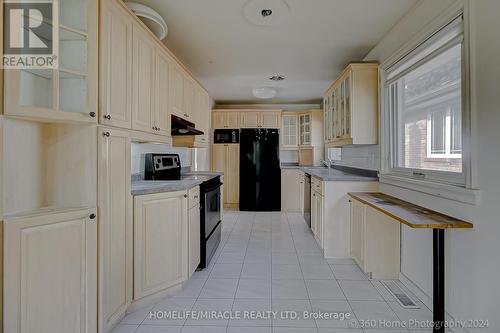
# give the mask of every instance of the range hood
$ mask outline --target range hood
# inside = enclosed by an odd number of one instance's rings
[[[183,136],[202,135],[205,133],[195,128],[195,124],[177,116],[173,115],[171,117],[171,135],[174,136]]]

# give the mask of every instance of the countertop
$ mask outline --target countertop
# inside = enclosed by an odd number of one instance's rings
[[[365,172],[362,170],[360,172],[353,168],[343,168],[343,170],[333,169],[335,168],[319,167],[301,166],[290,164],[282,164],[280,169],[298,169],[302,171],[323,181],[378,181],[378,177],[371,175],[367,175],[375,172],[371,171]]]
[[[352,198],[365,204],[383,213],[412,228],[428,228],[437,229],[460,228],[472,228],[474,224],[445,215],[413,204],[385,194],[377,192],[373,193],[369,192],[360,192],[358,193],[348,193]]]
[[[133,196],[141,195],[188,190],[199,185],[204,182],[223,175],[223,173],[215,172],[191,172],[187,173],[182,173],[182,180],[161,181],[132,180],[131,193]]]

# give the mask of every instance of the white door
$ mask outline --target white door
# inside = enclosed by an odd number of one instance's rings
[[[4,272],[4,331],[11,333],[52,333],[56,332],[85,333],[96,332],[97,328],[97,221],[95,217],[96,208],[64,211],[18,218],[4,221],[4,240],[4,265],[9,268]]]
[[[137,196],[134,199],[134,244],[134,298],[138,299],[166,289],[182,282],[187,279],[188,263],[188,224],[187,195],[185,191]]]
[[[132,210],[130,190],[131,186],[130,163],[130,140],[128,132],[114,129],[100,128],[99,151],[99,206],[100,210],[99,229],[100,286],[99,291],[99,324],[102,332],[108,332],[126,311],[132,300],[133,261],[132,254],[133,247],[132,224]]]

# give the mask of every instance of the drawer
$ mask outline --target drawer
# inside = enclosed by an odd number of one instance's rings
[[[322,195],[324,195],[323,188],[323,182],[319,179],[315,177],[311,177],[311,189],[316,191]]]
[[[200,204],[200,190],[199,186],[196,186],[188,191],[188,202],[189,208],[191,208],[195,206]]]

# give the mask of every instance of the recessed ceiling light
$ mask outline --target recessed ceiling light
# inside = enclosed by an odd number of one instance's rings
[[[281,81],[285,80],[286,77],[282,75],[276,74],[274,74],[269,77],[269,80],[274,81]]]
[[[260,87],[258,88],[254,88],[252,89],[252,93],[256,98],[263,99],[270,99],[276,96],[277,92],[275,88],[269,87]]]
[[[285,0],[248,0],[245,4],[243,10],[243,15],[250,23],[261,26],[276,26],[285,23],[291,16],[291,8]]]

